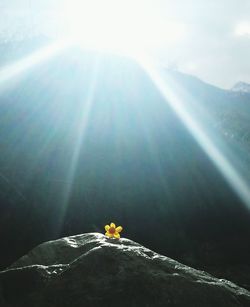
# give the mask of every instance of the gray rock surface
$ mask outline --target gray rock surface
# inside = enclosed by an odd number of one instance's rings
[[[179,263],[167,257],[158,254],[130,240],[123,238],[119,240],[110,239],[99,233],[87,233],[41,244],[4,271],[0,272],[0,306],[7,307],[62,307],[131,306],[204,307],[250,307],[250,292],[226,280],[214,278],[207,273],[199,271]]]

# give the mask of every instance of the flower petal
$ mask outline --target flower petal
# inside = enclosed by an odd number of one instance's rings
[[[115,233],[114,236],[115,238],[119,239],[120,238],[120,234],[119,233]]]
[[[111,238],[112,236],[113,235],[108,232],[106,232],[105,235]]]
[[[109,225],[105,225],[105,229],[107,233],[110,228],[110,226]]]
[[[116,228],[116,226],[112,221],[110,224],[110,227]]]
[[[117,231],[118,233],[122,231],[123,230],[122,226],[118,226],[116,229],[116,233]]]

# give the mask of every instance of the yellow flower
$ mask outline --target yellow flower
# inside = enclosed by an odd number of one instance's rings
[[[105,227],[105,231],[106,231],[105,235],[111,238],[115,238],[118,239],[120,238],[120,234],[119,233],[124,229],[120,226],[116,227],[117,226],[113,223],[110,223],[110,225],[106,225]]]

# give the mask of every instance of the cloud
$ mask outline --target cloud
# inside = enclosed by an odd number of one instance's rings
[[[244,21],[246,22],[241,22],[237,25],[235,29],[234,34],[238,36],[250,36],[250,22],[248,22]]]

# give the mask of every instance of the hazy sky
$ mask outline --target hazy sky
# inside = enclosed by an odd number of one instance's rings
[[[176,31],[176,25],[180,27],[181,31],[175,40],[170,42],[163,39],[160,47],[154,53],[161,62],[166,65],[176,65],[179,70],[195,75],[208,82],[224,88],[228,88],[238,81],[250,82],[250,0],[142,0],[134,0],[133,3],[137,4],[138,24],[141,18],[140,14],[145,11],[150,12],[157,22],[158,18],[167,22],[161,33],[166,33],[167,37]],[[26,35],[32,28],[50,34],[58,30],[57,26],[58,24],[57,15],[63,0],[0,0],[0,31],[3,36],[13,37],[15,33]],[[121,2],[126,3],[126,1],[121,0],[117,0],[117,3]],[[151,21],[153,28],[154,24],[153,17]],[[73,6],[74,1],[70,1]],[[129,21],[130,16],[126,17]],[[103,2],[106,0],[99,0]]]

